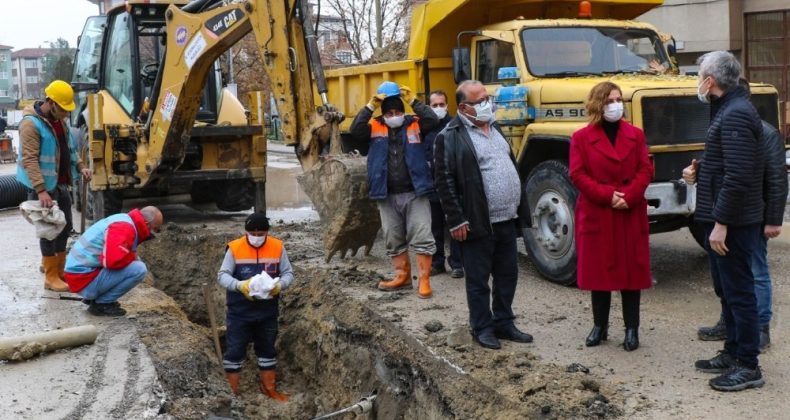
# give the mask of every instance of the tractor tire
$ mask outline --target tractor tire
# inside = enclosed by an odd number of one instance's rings
[[[215,202],[217,207],[222,211],[233,212],[248,210],[254,206],[255,202],[255,185],[251,180],[227,181],[222,188],[218,190]]]
[[[122,195],[119,191],[111,190],[101,190],[99,191],[88,191],[87,196],[87,219],[91,219],[91,224],[108,216],[122,212],[123,200]]]
[[[204,204],[216,201],[218,186],[210,181],[194,181],[191,186],[190,191],[190,195],[192,203],[197,204]]]
[[[15,175],[5,175],[0,177],[0,209],[5,208],[16,207],[22,202],[27,200],[28,194],[27,188],[22,184],[18,182]]]
[[[531,259],[542,276],[555,283],[570,286],[576,283],[575,216],[574,212],[578,192],[571,184],[566,163],[558,160],[550,160],[541,163],[532,170],[525,185],[528,203],[534,226],[525,230],[524,243]]]

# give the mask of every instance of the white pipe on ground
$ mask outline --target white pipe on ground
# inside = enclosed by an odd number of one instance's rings
[[[96,327],[92,325],[85,325],[76,327],[17,337],[10,337],[0,338],[0,360],[4,360],[19,361],[31,358],[38,354],[52,351],[60,349],[94,343],[98,334]]]

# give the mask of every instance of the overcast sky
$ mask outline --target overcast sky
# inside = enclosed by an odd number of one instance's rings
[[[0,44],[13,47],[15,51],[26,48],[49,47],[48,42],[62,38],[68,41],[70,47],[76,47],[76,41],[82,30],[87,17],[99,14],[98,6],[86,0],[0,0]]]

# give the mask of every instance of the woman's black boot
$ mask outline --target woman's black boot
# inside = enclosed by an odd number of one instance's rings
[[[608,337],[608,326],[594,326],[586,339],[586,346],[591,347],[598,346],[602,341],[606,341]]]
[[[631,351],[635,350],[639,347],[638,328],[626,328],[625,333],[625,338],[623,344],[624,349],[627,351]]]

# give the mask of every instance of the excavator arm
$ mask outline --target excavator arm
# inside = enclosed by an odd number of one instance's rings
[[[166,12],[167,48],[164,62],[157,77],[158,92],[144,129],[148,142],[146,163],[139,169],[151,177],[176,170],[183,161],[200,101],[200,94],[212,65],[221,55],[248,33],[253,32],[266,72],[270,77],[286,144],[294,145],[304,173],[299,180],[326,225],[323,236],[327,261],[338,251],[343,257],[348,252],[354,253],[364,245],[368,254],[380,224],[375,206],[367,198],[366,159],[341,153],[339,126],[344,117],[326,101],[326,86],[317,45],[313,31],[306,0],[248,0],[240,3],[215,0],[196,0],[181,8],[171,5]],[[316,107],[313,93],[314,80],[323,105]],[[253,145],[254,150],[265,153],[264,145]]]

